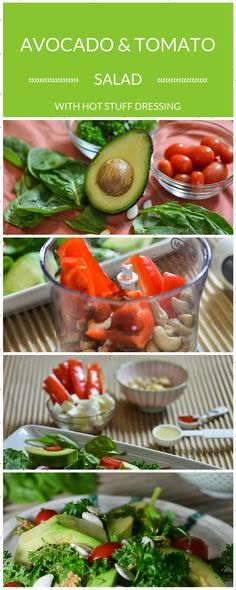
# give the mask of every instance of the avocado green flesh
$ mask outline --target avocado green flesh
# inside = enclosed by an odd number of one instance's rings
[[[108,516],[107,527],[108,533],[110,540],[117,540],[115,539],[121,540],[127,538],[132,535],[132,531],[134,520],[134,518],[130,515],[123,517],[117,517],[117,512],[119,513],[120,509],[118,508],[111,511]]]
[[[117,573],[116,569],[113,568],[104,573],[99,575],[88,582],[87,587],[111,587],[115,585],[116,577],[117,577]]]
[[[152,141],[149,135],[145,131],[139,130],[133,130],[116,138],[110,142],[101,150],[88,167],[85,178],[85,190],[91,204],[102,212],[114,214],[130,208],[139,198],[142,194],[146,185],[149,173],[152,150]],[[102,190],[97,181],[98,174],[100,169],[107,161],[113,159],[121,159],[126,161],[132,166],[134,173],[134,178],[131,187],[123,194],[119,196],[112,196],[107,194]]]
[[[28,555],[30,551],[35,551],[47,544],[55,545],[62,544],[84,544],[92,549],[107,541],[107,536],[105,530],[98,526],[90,522],[73,516],[60,514],[54,516],[45,522],[23,533],[20,537],[17,544],[14,558],[18,562],[26,564],[30,563]]]
[[[73,463],[77,461],[78,457],[78,451],[75,449],[65,448],[60,451],[48,451],[41,447],[31,446],[26,446],[25,448],[30,458],[35,464],[40,465],[45,465],[49,467],[58,468],[64,467]]]
[[[213,570],[210,566],[198,557],[190,554],[186,552],[185,554],[189,561],[189,566],[190,570],[189,573],[188,580],[191,586],[198,587],[224,587],[225,585],[223,581]],[[172,548],[162,548],[161,550],[165,552],[175,552],[179,550]]]

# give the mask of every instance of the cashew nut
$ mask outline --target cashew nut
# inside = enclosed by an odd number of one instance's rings
[[[150,340],[147,345],[146,348],[146,352],[159,352],[159,350],[153,340]]]
[[[192,328],[194,324],[194,318],[192,314],[184,313],[179,315],[179,319],[184,325],[184,326]]]
[[[151,305],[152,311],[156,325],[163,325],[167,322],[168,318],[168,316],[167,314],[157,301],[153,301]]]
[[[182,291],[180,295],[180,299],[188,302],[191,307],[193,306],[193,297],[192,293],[190,289],[186,289]]]
[[[181,299],[175,298],[177,297],[172,297],[171,301],[171,305],[174,311],[178,314],[189,313],[190,310],[188,302]]]
[[[192,332],[191,328],[190,328],[186,326],[177,318],[171,318],[168,322],[168,326],[172,327],[174,334],[179,335],[187,335],[191,333]],[[165,328],[166,330],[166,325]]]
[[[157,346],[161,351],[166,352],[173,352],[177,351],[181,347],[182,341],[182,340],[181,336],[169,336],[165,331],[163,327],[159,326],[158,326],[154,328],[154,341]]]
[[[167,324],[164,325],[163,328],[168,336],[173,336],[175,331],[175,328],[167,323]]]
[[[111,326],[111,317],[108,317],[106,320],[100,323],[92,322],[89,324],[89,328],[92,330],[108,330]]]
[[[92,340],[80,340],[80,350],[82,351],[86,351],[91,349],[92,350],[93,348],[93,352],[97,345],[97,343],[96,341],[91,339]]]

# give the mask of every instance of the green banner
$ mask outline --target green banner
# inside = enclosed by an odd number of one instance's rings
[[[233,3],[92,3],[4,3],[4,116],[9,117],[93,117],[231,117],[233,113]]]

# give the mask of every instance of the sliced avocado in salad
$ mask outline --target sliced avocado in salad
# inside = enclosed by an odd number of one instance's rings
[[[87,583],[87,587],[106,587],[108,588],[114,586],[116,581],[117,576],[117,572],[115,568],[113,568],[97,576],[92,579]]]
[[[131,207],[139,198],[142,194],[146,185],[148,179],[152,149],[152,141],[148,133],[142,130],[131,130],[125,134],[117,137],[104,147],[100,151],[88,167],[85,177],[85,191],[91,204],[100,211],[113,214],[123,211]]]
[[[224,587],[225,585],[222,579],[219,575],[215,573],[211,566],[198,557],[189,553],[185,553],[185,554],[189,561],[189,572],[188,579],[190,586],[199,587]],[[176,549],[170,548],[162,548],[161,550],[166,553],[171,553],[176,552]]]
[[[52,466],[54,468],[62,468],[74,463],[78,460],[78,452],[76,449],[68,448],[62,448],[61,450],[53,451],[47,450],[42,447],[30,445],[29,445],[24,448],[28,454],[28,455],[32,462],[39,466],[45,462],[48,467]]]
[[[30,564],[29,552],[35,551],[47,544],[79,544],[83,544],[91,548],[95,548],[107,540],[107,536],[105,530],[92,523],[74,516],[66,515],[54,515],[48,520],[22,533],[17,544],[14,559],[18,562],[26,564]]]

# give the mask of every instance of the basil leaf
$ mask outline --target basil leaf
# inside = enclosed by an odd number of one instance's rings
[[[30,148],[27,159],[28,168],[30,172],[34,177],[39,178],[39,173],[42,171],[53,170],[61,167],[67,162],[69,158],[63,154],[55,151],[52,151],[46,148]]]
[[[10,224],[20,228],[30,227],[34,227],[38,225],[42,221],[43,217],[41,214],[37,213],[27,212],[22,209],[18,206],[18,199],[14,199],[16,200],[11,201],[8,206],[4,213],[4,220]]]
[[[35,213],[39,213],[44,216],[48,216],[54,213],[62,212],[67,210],[71,208],[71,205],[67,202],[60,199],[54,195],[46,188],[42,184],[38,184],[33,188],[29,190],[23,194],[17,199],[18,209],[26,211]]]
[[[37,180],[32,176],[28,170],[29,169],[26,169],[24,174],[21,178],[15,185],[14,189],[16,194],[16,197],[19,197],[30,189],[37,185],[38,184],[38,180]]]
[[[63,448],[66,448],[79,449],[80,447],[70,439],[63,435],[58,434],[56,435],[45,435],[44,437],[36,438],[29,438],[24,441],[27,443],[40,443],[41,445],[50,446],[59,445]]]
[[[10,162],[16,166],[24,169],[27,163],[27,158],[30,147],[26,143],[19,139],[13,136],[5,136],[3,140],[3,158]]]
[[[151,207],[141,211],[138,217],[133,221],[133,226],[135,234],[151,234],[155,235],[162,234],[185,234],[189,235],[194,234],[203,234],[208,235],[215,234],[230,235],[233,233],[233,229],[227,221],[223,217],[216,213],[208,210],[206,208],[195,205],[187,204],[180,205],[174,202],[171,202]]]
[[[106,215],[89,205],[83,211],[80,215],[76,217],[71,220],[66,222],[71,228],[79,232],[83,231],[82,232],[98,234],[102,232],[107,226],[106,219]]]
[[[96,457],[100,458],[103,456],[108,455],[112,455],[116,454],[118,455],[122,455],[123,453],[117,450],[117,447],[115,442],[111,439],[105,435],[101,435],[85,444],[83,450],[87,453],[94,455]]]
[[[84,179],[86,167],[86,164],[81,161],[72,160],[67,162],[62,168],[42,173],[40,173],[40,179],[46,187],[47,187],[55,194],[61,197],[65,197],[74,203],[75,205],[80,206],[84,204]]]

